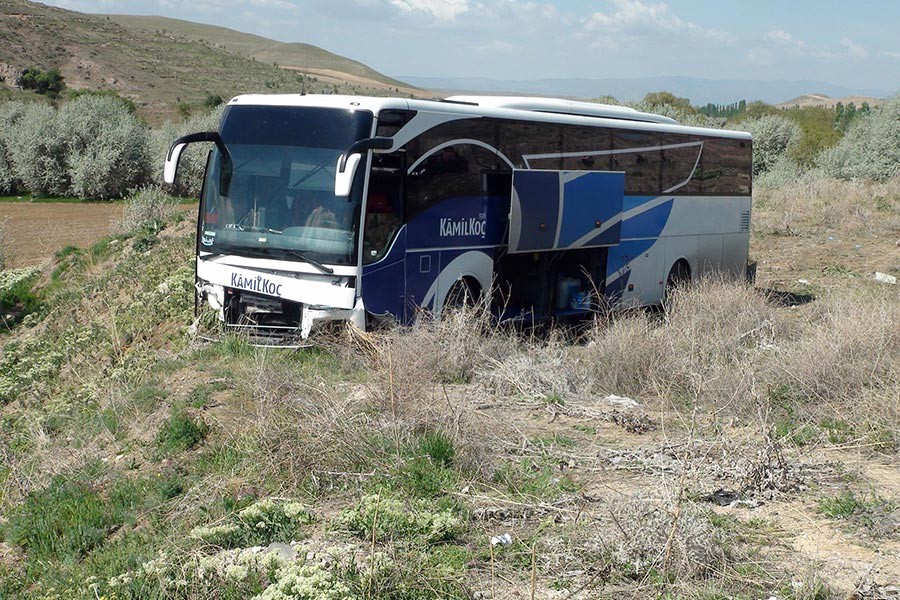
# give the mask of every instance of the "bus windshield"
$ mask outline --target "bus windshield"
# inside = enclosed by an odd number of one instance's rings
[[[372,112],[309,107],[265,106],[231,106],[222,117],[221,135],[232,161],[223,161],[218,148],[211,152],[200,210],[200,251],[293,259],[300,255],[321,263],[355,264],[360,215],[359,211],[364,170],[360,167],[349,198],[334,196],[335,170],[339,155],[357,141],[371,136]]]

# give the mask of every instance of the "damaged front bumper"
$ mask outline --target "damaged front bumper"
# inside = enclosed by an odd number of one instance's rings
[[[260,270],[202,259],[198,261],[196,288],[199,307],[209,307],[225,330],[246,334],[253,345],[291,347],[311,345],[308,341],[311,335],[329,324],[351,322],[361,329],[366,327],[366,312],[362,299],[357,297],[354,284],[356,277],[345,274],[296,273],[277,270]]]

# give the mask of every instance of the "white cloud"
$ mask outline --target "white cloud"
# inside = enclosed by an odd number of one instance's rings
[[[457,17],[469,11],[471,7],[468,0],[390,0],[390,3],[395,7],[406,13],[423,13],[431,15],[434,19],[444,22],[450,22],[455,21]]]
[[[842,38],[840,42],[841,46],[845,48],[849,55],[855,58],[865,58],[869,56],[869,51],[864,47],[855,43],[850,38]]]
[[[643,35],[663,33],[687,35],[693,37],[726,42],[734,40],[731,35],[717,30],[703,28],[674,14],[665,2],[652,3],[641,0],[609,0],[610,10],[606,12],[596,12],[582,19],[583,26],[587,32],[614,33],[629,35]]]
[[[773,30],[766,34],[765,39],[778,43],[793,46],[800,49],[805,49],[807,45],[801,40],[795,39],[790,33],[783,30]]]
[[[882,55],[896,60],[900,60],[900,52],[894,51],[882,51],[881,53]]]

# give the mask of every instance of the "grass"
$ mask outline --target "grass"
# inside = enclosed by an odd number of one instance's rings
[[[338,334],[318,349],[287,352],[256,349],[236,335],[205,345],[185,335],[193,317],[190,225],[166,223],[142,254],[127,246],[136,238],[101,240],[93,250],[62,249],[36,288],[46,306],[29,322],[12,328],[0,357],[0,509],[6,519],[0,556],[0,594],[16,597],[172,597],[233,597],[283,592],[293,580],[323,592],[359,598],[449,598],[530,593],[534,557],[536,598],[573,592],[592,598],[629,596],[671,598],[838,597],[828,581],[808,578],[810,562],[779,541],[793,533],[742,508],[719,509],[703,499],[719,487],[738,492],[741,500],[801,511],[809,519],[841,522],[844,536],[893,541],[896,507],[861,474],[847,494],[827,487],[836,471],[819,459],[875,453],[891,465],[899,428],[900,303],[894,289],[821,267],[829,263],[864,273],[852,260],[833,256],[816,266],[815,296],[787,303],[795,277],[754,287],[714,278],[677,291],[665,311],[624,313],[588,325],[577,340],[555,331],[538,337],[493,326],[483,307],[467,308],[444,319],[376,333]],[[790,226],[804,235],[820,235],[819,203],[799,200]],[[602,400],[611,393],[638,400],[638,408],[613,408]],[[764,229],[782,208],[764,205],[757,213]],[[895,205],[880,199],[882,222],[893,223]],[[490,538],[509,532],[513,544],[491,548]],[[812,512],[800,500],[809,492],[821,497]],[[273,542],[292,560],[262,551]]]
[[[175,410],[169,419],[165,421],[157,437],[157,445],[164,454],[172,454],[183,451],[193,449],[203,441],[209,433],[210,427],[202,418],[192,416],[183,410]]]
[[[817,511],[829,518],[848,522],[862,529],[875,538],[900,538],[900,505],[876,496],[860,496],[849,490],[845,490],[839,496],[819,498]]]

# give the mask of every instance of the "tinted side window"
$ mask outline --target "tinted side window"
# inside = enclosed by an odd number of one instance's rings
[[[660,135],[647,132],[621,130],[614,130],[613,137],[613,151],[610,169],[614,171],[625,171],[625,194],[633,194],[651,195],[660,193],[660,182],[662,162],[661,152],[658,148],[660,141]]]
[[[563,158],[561,168],[565,170],[609,170],[612,158],[608,151],[612,149],[612,133],[607,129],[596,127],[563,127],[563,150],[564,154],[579,153],[584,153],[576,156],[568,156]],[[605,152],[597,156],[596,152]]]
[[[561,166],[561,159],[559,155],[563,152],[562,143],[562,126],[555,124],[521,121],[500,121],[498,135],[499,149],[515,163],[517,168],[526,168],[525,157],[531,155],[528,161],[527,168],[536,169],[559,170]],[[553,155],[548,157],[540,158],[533,155]]]
[[[703,146],[700,139],[686,135],[664,134],[661,139],[663,147],[662,158],[661,193],[670,192],[680,194],[700,193],[700,181],[695,177],[700,168],[699,160]]]
[[[407,175],[407,202],[406,219],[410,220],[425,210],[443,201],[461,197],[480,196],[484,193],[484,174],[509,169],[508,165],[492,152],[482,147],[471,144],[459,144],[446,147],[425,158]]]
[[[415,116],[416,111],[400,110],[390,109],[380,112],[377,118],[376,136],[391,137],[397,133],[407,122]]]
[[[721,195],[750,195],[751,187],[750,172],[751,166],[751,153],[750,144],[743,140],[707,138],[704,143],[703,155],[701,159],[702,170],[699,178],[701,183],[701,190],[704,194]]]

